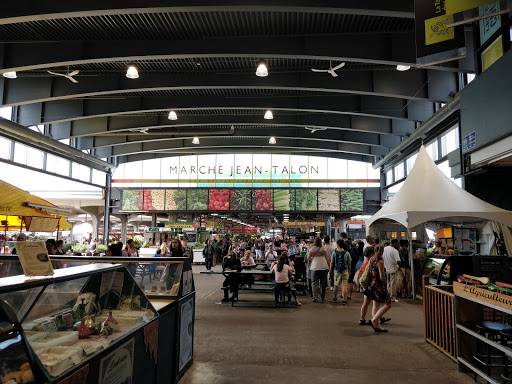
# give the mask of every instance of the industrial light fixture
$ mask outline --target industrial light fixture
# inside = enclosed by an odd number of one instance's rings
[[[139,78],[139,76],[137,68],[135,66],[131,65],[132,66],[129,66],[126,73],[126,77],[131,79],[135,79]]]
[[[17,75],[15,71],[10,71],[12,72],[7,72],[3,73],[3,76],[6,78],[12,79],[17,78]]]
[[[264,115],[264,119],[273,119],[273,115],[272,111],[268,110],[267,110]]]
[[[399,71],[406,71],[410,69],[412,67],[405,65],[397,65],[396,69]]]
[[[211,216],[218,216],[218,214],[216,213],[211,213]]]
[[[170,111],[168,115],[168,119],[171,120],[176,120],[178,119],[177,115],[175,111]]]
[[[264,77],[268,76],[268,70],[267,66],[264,63],[260,63],[256,71],[256,75],[260,77]]]
[[[276,144],[276,140],[275,137],[271,137],[269,140],[269,144]]]
[[[194,137],[192,141],[193,144],[200,144],[200,141],[198,137]]]

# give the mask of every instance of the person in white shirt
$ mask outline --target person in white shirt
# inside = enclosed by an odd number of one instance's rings
[[[330,256],[326,248],[322,244],[322,239],[319,237],[315,237],[314,246],[309,250],[308,259],[312,262],[310,267],[313,286],[313,302],[317,302],[319,293],[322,301],[326,300],[325,298],[330,260]]]
[[[398,285],[398,273],[400,266],[400,258],[398,250],[398,239],[391,239],[391,246],[386,246],[383,251],[383,257],[386,274],[387,284],[387,288],[389,293],[391,297],[391,302],[399,302],[396,298]]]

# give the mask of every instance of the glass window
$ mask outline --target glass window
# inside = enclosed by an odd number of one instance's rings
[[[56,173],[57,159],[57,157],[51,154],[47,154],[46,167],[46,171],[49,172]]]
[[[10,120],[12,120],[12,107],[1,107],[0,110],[0,117]]]
[[[29,126],[28,128],[33,131],[44,134],[44,125],[35,125],[33,126]]]
[[[37,149],[31,147],[27,147],[27,165],[35,168],[42,169],[43,169],[44,161],[44,152]]]
[[[105,173],[95,169],[92,169],[92,183],[103,186],[105,186],[106,182],[106,175]]]
[[[398,183],[389,188],[388,189],[388,193],[390,196],[394,196],[401,188],[404,183],[405,182],[402,182]]]
[[[406,162],[407,175],[409,174],[413,167],[417,158],[418,154],[415,154],[407,159]]]
[[[368,183],[368,187],[380,187],[380,169],[374,169],[372,165],[373,164],[367,163],[367,176],[369,180],[374,180],[376,181],[371,181]]]
[[[15,141],[14,150],[14,162],[21,164],[26,165],[27,150],[27,146],[23,144],[16,142]]]
[[[349,182],[348,186],[351,188],[362,187],[367,187],[367,182],[357,182],[358,179],[367,179],[367,163],[362,162],[358,161],[354,161],[348,160],[348,176]]]
[[[91,169],[87,166],[72,162],[72,178],[77,179],[83,181],[90,182],[90,173]]]
[[[475,79],[476,75],[477,74],[469,73],[467,75],[467,84],[468,84]]]
[[[434,161],[438,160],[438,149],[437,140],[435,141],[427,146],[426,145],[426,150],[429,155]]]
[[[0,158],[8,160],[10,159],[11,149],[12,141],[4,138],[2,137],[0,137]]]
[[[390,170],[386,172],[386,185],[389,185],[393,183],[393,172],[394,171]]]
[[[57,174],[69,177],[70,175],[70,161],[59,157],[56,157],[56,162],[55,171]]]
[[[395,182],[396,181],[401,179],[405,177],[404,173],[404,163],[401,163],[394,167]]]
[[[70,140],[69,138],[67,139],[63,139],[57,140],[60,142],[67,145],[70,145]]]

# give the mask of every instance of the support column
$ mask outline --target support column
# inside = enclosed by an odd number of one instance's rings
[[[127,215],[123,215],[121,216],[117,216],[120,218],[121,222],[121,242],[124,244],[126,244],[127,240],[127,229],[128,217]]]
[[[151,226],[152,227],[156,227],[157,223],[157,215],[156,213],[152,213]],[[156,234],[157,233],[153,232],[151,234],[152,243],[155,244],[156,238]]]
[[[104,208],[104,212],[103,235],[103,244],[107,246],[109,241],[110,221],[111,190],[112,180],[112,176],[109,171],[106,175],[105,201]]]

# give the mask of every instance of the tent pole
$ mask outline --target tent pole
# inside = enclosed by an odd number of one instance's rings
[[[411,273],[411,277],[412,295],[412,299],[416,299],[415,285],[415,281],[414,260],[413,254],[412,239],[412,233],[410,229],[411,228],[407,228],[408,239],[409,245],[409,258]]]
[[[59,239],[59,234],[60,222],[60,218],[57,226],[57,228],[56,241],[60,240]]]

